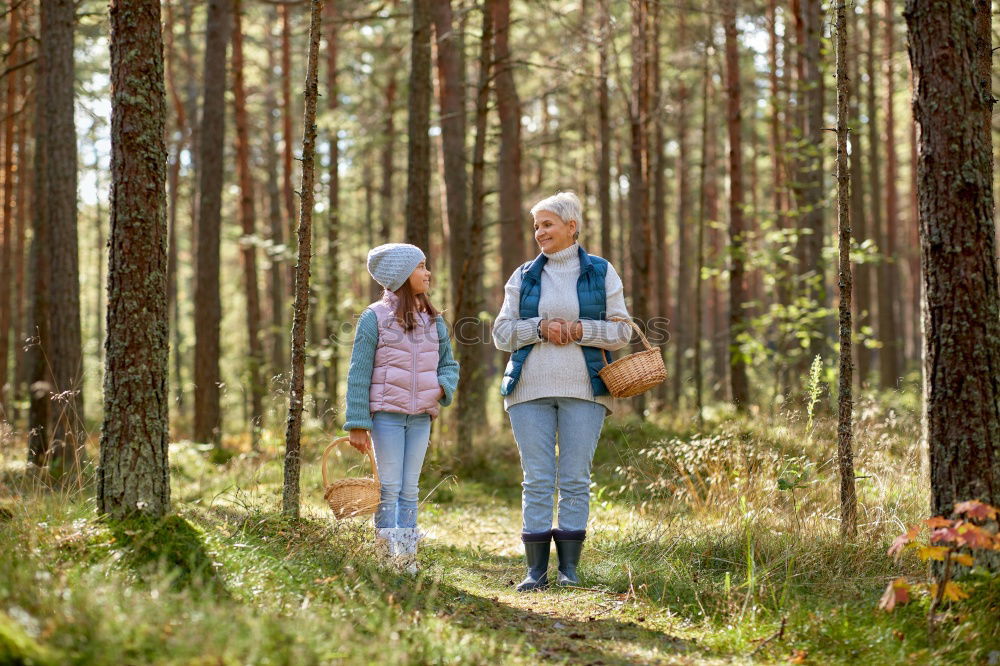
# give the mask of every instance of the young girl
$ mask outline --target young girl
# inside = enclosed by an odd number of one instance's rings
[[[412,573],[416,572],[416,547],[421,536],[416,528],[419,476],[428,444],[432,419],[438,416],[439,407],[451,404],[458,383],[459,365],[453,358],[446,324],[428,298],[431,274],[424,253],[414,245],[393,243],[374,248],[368,253],[367,268],[374,280],[384,287],[382,299],[364,310],[358,321],[348,377],[345,430],[349,431],[351,444],[360,451],[367,451],[372,442],[381,485],[380,501],[375,517],[377,551],[400,568]]]

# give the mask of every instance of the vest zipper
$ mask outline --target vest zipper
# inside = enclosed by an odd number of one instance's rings
[[[416,345],[412,339],[413,330],[412,329],[409,333],[411,337],[411,407],[410,412],[415,414],[416,408],[416,392],[417,384],[416,361],[418,353]]]

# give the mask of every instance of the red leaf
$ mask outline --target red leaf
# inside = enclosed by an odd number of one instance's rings
[[[916,537],[920,530],[920,526],[913,526],[904,534],[898,536],[890,547],[887,554],[890,556],[897,557],[904,547]]]
[[[962,541],[961,536],[955,528],[951,527],[943,528],[934,529],[929,540],[933,543]]]
[[[981,520],[995,520],[997,516],[998,512],[997,508],[977,500],[968,500],[970,501],[961,502],[955,505],[954,513],[959,515],[964,514],[971,518]]]
[[[962,539],[970,548],[977,549],[991,549],[993,546],[993,534],[987,530],[969,523],[964,523],[958,527],[958,531]]]

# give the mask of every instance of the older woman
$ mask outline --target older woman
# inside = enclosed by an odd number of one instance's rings
[[[554,539],[559,559],[557,584],[578,584],[576,569],[582,549],[589,513],[591,464],[606,413],[611,411],[612,399],[598,374],[610,352],[628,345],[631,333],[629,324],[605,321],[612,316],[628,318],[621,279],[607,260],[587,253],[578,243],[582,220],[580,200],[572,192],[560,192],[535,204],[531,211],[534,222],[534,237],[542,253],[515,270],[505,286],[505,300],[494,324],[493,337],[497,349],[512,353],[500,385],[523,467],[522,534],[528,572],[517,591],[529,591],[547,587],[550,543]],[[553,507],[558,489],[558,529],[552,529]]]

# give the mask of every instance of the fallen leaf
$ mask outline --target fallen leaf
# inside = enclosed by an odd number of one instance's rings
[[[893,632],[894,637],[901,641],[905,639],[905,635],[902,631],[894,629]]]
[[[568,637],[571,639],[580,640],[586,639],[586,635],[581,633],[573,632],[575,633],[570,633]]]

